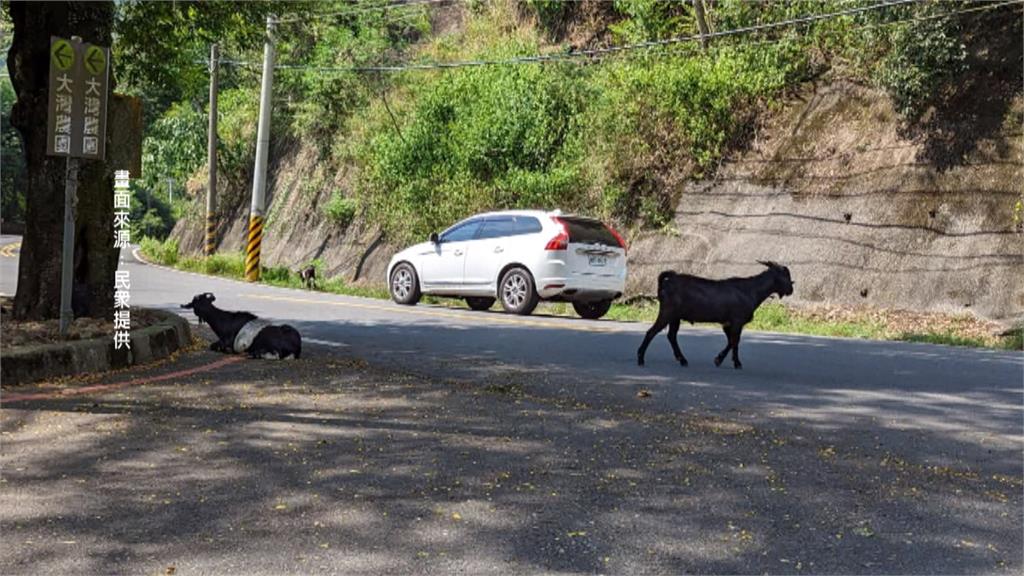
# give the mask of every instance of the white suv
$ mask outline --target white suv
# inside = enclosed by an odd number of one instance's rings
[[[626,277],[626,244],[619,234],[598,220],[552,212],[522,210],[485,213],[461,221],[439,234],[430,234],[430,241],[412,246],[394,255],[388,267],[389,289],[394,302],[409,305],[417,303],[422,294],[463,297],[473,310],[487,310],[499,297],[505,311],[526,316],[533,311],[539,300],[570,301],[580,316],[596,320],[607,312],[613,300],[623,293]]]

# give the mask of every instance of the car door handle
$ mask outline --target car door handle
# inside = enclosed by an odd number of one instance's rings
[[[494,249],[494,253],[502,253],[503,251],[503,247],[499,246],[496,246]]]
[[[457,256],[461,256],[463,253],[464,252],[460,249],[458,249],[454,251],[454,255]]]

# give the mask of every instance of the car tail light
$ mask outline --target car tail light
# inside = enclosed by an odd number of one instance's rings
[[[605,225],[611,233],[617,240],[619,242],[620,246],[624,250],[628,250],[626,243],[622,236],[612,227]]]
[[[559,233],[550,240],[545,247],[545,250],[552,251],[567,250],[569,240],[569,236],[566,230],[565,225],[558,217],[552,217],[552,220],[559,225],[560,229]]]

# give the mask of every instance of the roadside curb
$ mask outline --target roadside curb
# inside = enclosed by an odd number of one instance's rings
[[[151,362],[168,357],[173,353],[188,346],[191,341],[191,332],[187,320],[171,313],[157,310],[150,311],[162,318],[156,325],[131,331],[131,349],[115,350],[112,337],[72,341],[28,347],[3,354],[0,364],[0,379],[5,387],[26,384],[46,379],[118,369]]]

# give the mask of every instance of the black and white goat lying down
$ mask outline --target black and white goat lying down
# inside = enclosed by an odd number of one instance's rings
[[[210,350],[229,353],[247,353],[251,358],[280,359],[299,358],[301,353],[301,336],[291,325],[272,325],[248,312],[234,312],[222,310],[212,305],[216,297],[211,293],[204,293],[195,296],[190,303],[181,305],[182,308],[192,309],[200,321],[206,321],[219,338],[211,345]]]
[[[720,323],[727,338],[727,345],[714,359],[715,366],[719,366],[731,349],[734,368],[743,368],[738,353],[740,338],[744,326],[753,319],[754,311],[773,293],[781,297],[792,295],[794,283],[787,267],[771,261],[757,261],[768,269],[752,277],[714,280],[668,271],[662,272],[658,278],[659,315],[653,325],[648,331],[637,353],[638,365],[643,366],[646,349],[654,337],[668,325],[668,339],[677,360],[683,366],[687,366],[688,362],[678,345],[677,334],[681,321]]]

